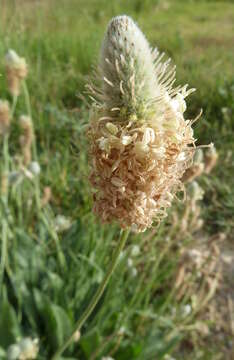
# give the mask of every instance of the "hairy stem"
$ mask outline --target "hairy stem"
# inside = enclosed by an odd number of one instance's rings
[[[120,238],[116,249],[113,255],[113,257],[106,274],[102,282],[91,300],[91,301],[86,309],[83,313],[82,315],[75,325],[72,334],[65,342],[60,349],[56,352],[52,358],[52,360],[57,360],[60,356],[73,341],[74,335],[76,331],[80,330],[83,325],[88,318],[89,317],[96,306],[102,295],[109,281],[117,263],[120,254],[125,244],[128,237],[129,233],[130,230],[125,230],[120,232]]]

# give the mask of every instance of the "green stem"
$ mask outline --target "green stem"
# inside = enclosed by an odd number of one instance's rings
[[[30,117],[31,118],[32,118],[32,114],[31,107],[30,98],[26,82],[24,80],[23,83],[23,89],[25,98],[25,102],[28,114]]]
[[[2,240],[1,255],[1,259],[0,276],[0,299],[2,295],[2,291],[3,279],[4,274],[7,258],[7,239],[8,225],[6,220],[4,219],[3,218],[2,225]]]
[[[30,97],[26,82],[24,80],[22,84],[23,86],[23,90],[25,99],[26,109],[27,107],[27,112],[31,120],[33,135],[32,149],[33,151],[33,157],[35,161],[38,161],[38,157],[37,152],[35,132],[33,123],[31,106]],[[37,176],[34,181],[35,185],[35,196],[36,204],[38,212],[42,211],[41,210],[40,195],[40,186],[39,181]]]
[[[31,106],[30,97],[26,82],[24,80],[23,82],[23,89],[24,93],[25,101],[27,112],[30,118],[31,118],[32,124],[33,126],[32,113]],[[35,139],[35,135],[34,126],[33,127],[33,145],[32,143],[33,151],[33,156],[35,160],[36,162],[37,160],[37,152]]]
[[[1,241],[2,239],[1,254],[0,277],[0,296],[1,298],[2,290],[2,286],[4,273],[7,259],[7,251],[8,229],[8,224],[6,216],[7,216],[8,206],[8,186],[9,164],[9,155],[8,134],[4,135],[3,146],[4,168],[3,176],[6,176],[6,189],[4,189],[4,193],[2,194],[3,212],[2,217],[3,215],[2,226],[2,236]]]
[[[64,254],[60,245],[60,242],[57,233],[54,229],[52,224],[48,222],[48,220],[50,217],[50,215],[46,212],[42,211],[40,215],[40,218],[51,236],[55,243],[58,260],[60,268],[60,269],[63,273],[67,268],[66,260]]]
[[[52,360],[57,360],[60,356],[73,341],[74,336],[75,332],[80,330],[83,325],[91,314],[101,297],[108,283],[115,268],[121,252],[125,244],[129,234],[130,230],[124,230],[126,231],[121,231],[118,245],[113,255],[113,258],[105,276],[102,282],[91,300],[91,301],[86,309],[83,313],[82,315],[75,325],[72,334],[65,342],[59,350],[53,355]]]
[[[6,176],[8,176],[10,159],[9,158],[9,136],[7,133],[4,137],[3,144],[3,149],[4,165],[4,170],[6,174]],[[7,193],[6,197],[7,199],[7,195],[8,195]]]
[[[16,95],[14,95],[11,109],[11,120],[13,118],[15,111],[18,99],[18,96]]]
[[[8,221],[7,217],[8,207],[8,180],[10,164],[9,147],[9,135],[8,133],[4,135],[3,146],[4,168],[4,174],[7,178],[6,183],[7,181],[5,192],[2,196],[3,208],[3,212],[2,217],[3,215],[2,226],[2,233],[1,231],[2,236],[1,241],[2,239],[1,253],[0,276],[0,297],[1,299],[2,292],[2,288],[4,272],[7,265],[8,253]],[[18,96],[14,96],[11,108],[11,112],[10,116],[12,120],[15,110],[17,104]]]

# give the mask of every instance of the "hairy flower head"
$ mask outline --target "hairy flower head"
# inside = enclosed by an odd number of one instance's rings
[[[7,77],[9,90],[13,96],[18,96],[20,92],[20,84],[22,80],[26,78],[27,74],[28,71],[26,62],[24,58],[18,56],[18,54],[13,50],[9,50],[7,53],[5,58],[6,68]]]
[[[88,87],[93,103],[90,118],[89,134],[92,165],[91,182],[95,189],[94,196],[94,210],[104,222],[118,221],[122,228],[131,227],[137,231],[142,231],[151,226],[154,220],[159,220],[166,215],[166,209],[170,206],[176,192],[183,189],[181,179],[185,171],[191,164],[195,148],[195,141],[193,136],[192,121],[184,119],[183,113],[186,109],[185,97],[195,89],[187,90],[187,86],[172,88],[175,80],[175,68],[169,67],[170,61],[162,61],[164,54],[159,54],[158,50],[152,50],[144,36],[132,19],[126,16],[119,16],[111,19],[104,38],[96,78]]]

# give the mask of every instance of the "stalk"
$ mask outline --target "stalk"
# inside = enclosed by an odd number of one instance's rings
[[[36,162],[37,160],[38,162],[37,147],[36,149],[35,135],[35,131],[32,116],[32,111],[31,106],[30,97],[28,89],[26,82],[27,81],[23,81],[23,89],[24,93],[25,101],[27,112],[30,118],[31,118],[33,131],[33,141],[32,145],[33,151],[33,156]]]
[[[55,243],[58,261],[59,263],[60,269],[63,273],[67,267],[66,260],[60,245],[60,242],[58,236],[56,232],[53,228],[51,224],[51,223],[48,222],[48,218],[49,218],[48,214],[43,211],[41,211],[40,217],[42,221]]]
[[[8,235],[7,237],[8,229],[8,225],[6,219],[4,218],[2,222],[2,239],[1,254],[1,258],[0,277],[0,299],[2,295],[2,292],[3,278],[7,260],[7,243]]]
[[[8,253],[8,221],[7,217],[8,211],[8,180],[6,180],[7,182],[5,192],[2,196],[3,211],[2,216],[3,216],[2,223],[2,240],[1,253],[0,276],[0,296],[1,298],[4,272],[7,265]],[[10,165],[9,146],[9,135],[10,134],[6,133],[3,140],[3,147],[4,169],[4,176],[8,177]],[[14,94],[13,98],[10,115],[10,117],[11,121],[13,117],[15,112],[16,104],[17,106],[18,96]]]
[[[27,112],[29,116],[31,119],[33,134],[32,148],[33,152],[33,157],[35,161],[38,161],[37,148],[36,149],[35,133],[34,126],[33,122],[32,115],[31,105],[29,92],[27,86],[26,81],[23,81],[22,83],[25,100],[25,104],[27,109]],[[41,208],[40,199],[40,187],[39,182],[37,176],[34,181],[35,185],[35,196],[37,208],[40,213]]]
[[[127,230],[121,231],[118,245],[113,255],[113,257],[106,274],[102,282],[91,300],[91,301],[86,309],[83,313],[80,318],[76,323],[72,332],[72,334],[65,342],[57,352],[53,355],[52,360],[57,360],[67,348],[73,341],[74,336],[75,332],[80,330],[83,325],[91,314],[101,297],[111,277],[115,268],[121,252],[124,247],[125,244],[129,234],[130,230],[129,229]]]
[[[58,259],[61,269],[63,271],[66,266],[66,261],[62,251],[60,245],[57,233],[55,232],[49,223],[46,218],[46,214],[42,211],[40,197],[40,186],[38,177],[37,176],[34,180],[35,188],[35,197],[37,209],[44,224],[46,225],[47,229],[55,242],[56,247]],[[25,104],[27,109],[27,112],[31,120],[33,134],[32,149],[33,153],[33,157],[35,161],[38,161],[38,156],[37,152],[36,141],[34,125],[32,115],[32,111],[29,92],[27,87],[26,80],[22,82],[25,100]]]
[[[6,182],[7,182],[5,191],[2,195],[3,212],[2,229],[2,240],[1,255],[0,276],[0,296],[1,298],[2,290],[3,278],[6,264],[7,260],[8,237],[8,221],[6,217],[7,217],[8,207],[8,185],[9,163],[9,155],[8,134],[4,135],[3,146],[4,168],[4,174],[7,178]]]
[[[13,118],[17,103],[18,99],[18,97],[19,96],[15,95],[14,94],[13,99],[11,111],[11,120]]]

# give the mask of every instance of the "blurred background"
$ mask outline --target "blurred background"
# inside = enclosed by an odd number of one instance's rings
[[[0,359],[49,359],[54,351],[64,342],[103,277],[118,235],[118,226],[102,226],[92,213],[91,189],[87,180],[89,170],[85,126],[88,121],[88,99],[85,93],[85,85],[98,59],[102,39],[109,20],[116,15],[127,14],[136,21],[152,46],[167,54],[177,66],[177,85],[187,83],[198,90],[189,97],[185,114],[188,119],[194,118],[203,109],[203,116],[194,126],[198,145],[214,143],[216,149],[200,151],[186,178],[187,196],[185,202],[175,203],[163,223],[141,235],[131,235],[114,275],[98,306],[85,326],[61,359],[146,360],[234,359],[234,246],[233,242],[234,178],[233,140],[234,120],[234,4],[232,0],[47,0],[0,0],[0,98],[9,102],[13,114],[7,136],[0,131],[0,174],[1,178],[0,231],[1,264],[0,277]],[[5,55],[11,48],[28,63],[28,73],[16,100],[11,94],[7,80]],[[30,161],[25,160],[24,145],[28,134],[24,124],[18,118],[22,115],[31,115]],[[0,108],[0,124],[3,116]]]

